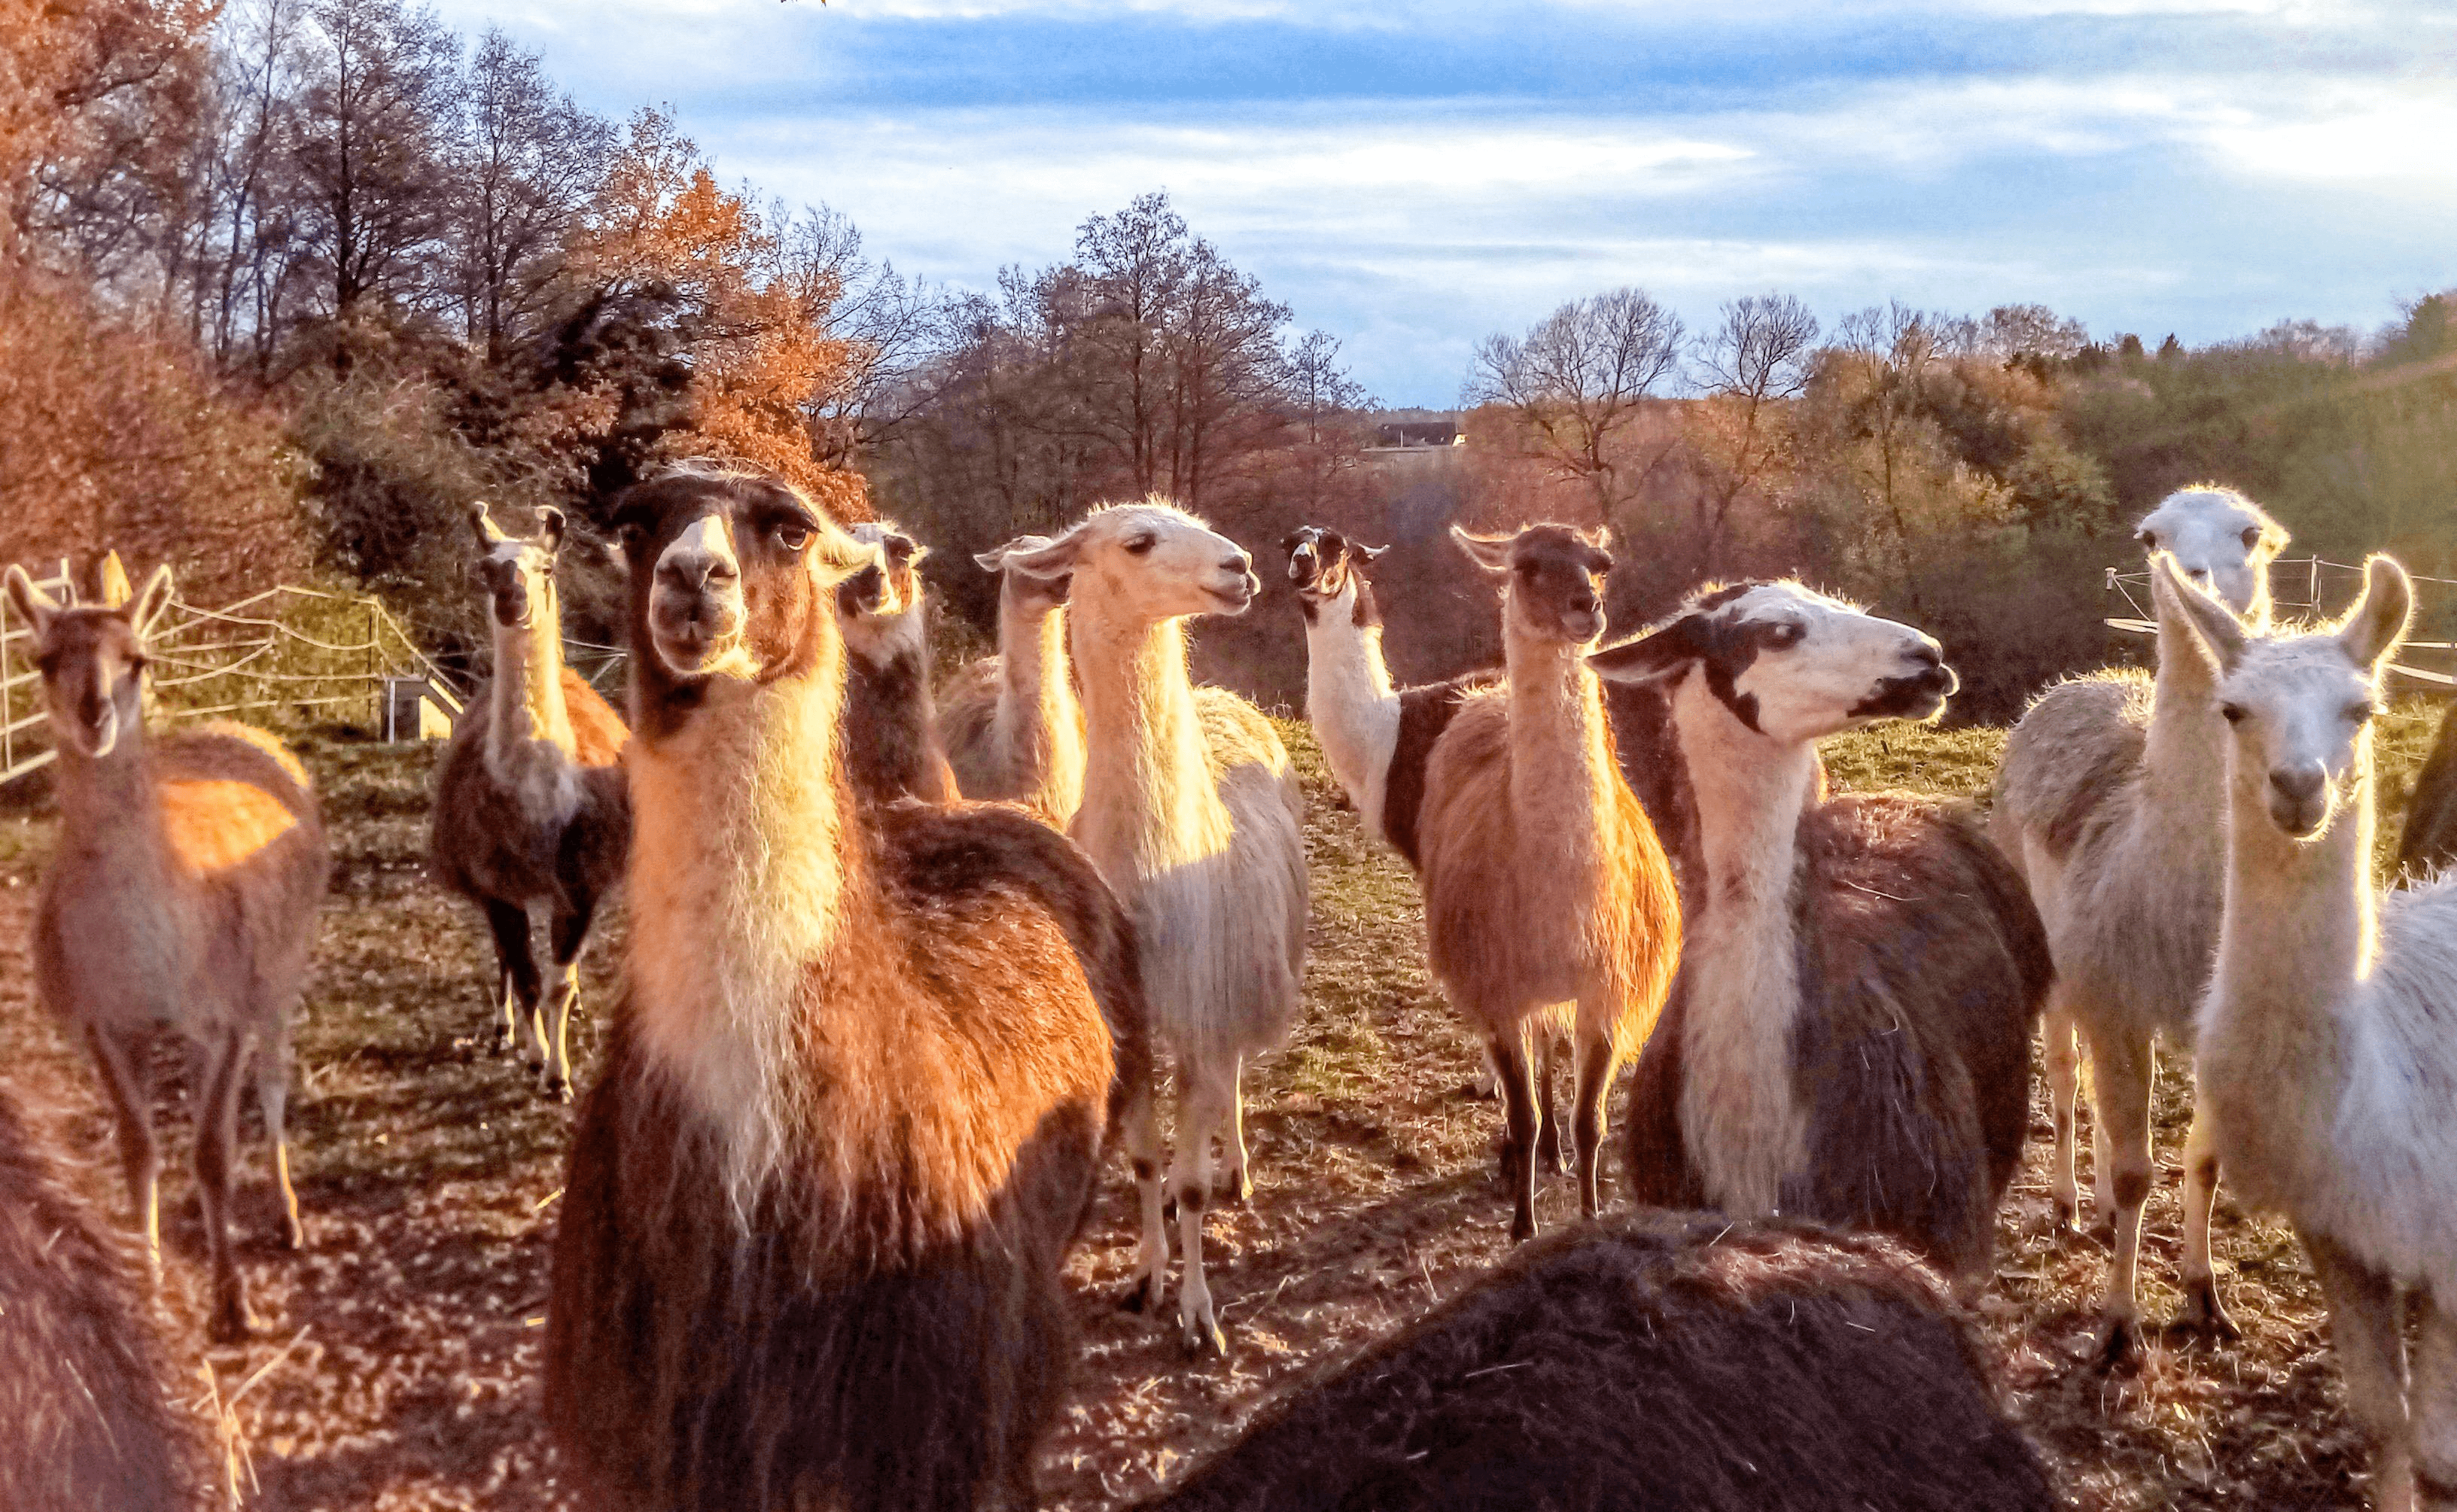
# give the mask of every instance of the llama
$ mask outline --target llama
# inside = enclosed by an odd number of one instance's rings
[[[1193,615],[1243,613],[1260,588],[1247,552],[1159,498],[1100,508],[1046,546],[1007,559],[1008,574],[1070,575],[1069,637],[1088,724],[1084,797],[1070,828],[1134,918],[1157,1035],[1176,1057],[1181,1107],[1167,1193],[1176,1201],[1183,1269],[1179,1305],[1180,1338],[1190,1351],[1227,1352],[1202,1260],[1203,1221],[1214,1189],[1213,1136],[1228,1158],[1219,1191],[1233,1203],[1250,1195],[1240,1082],[1247,1062],[1282,1041],[1297,1011],[1309,915],[1302,796],[1282,741],[1253,706],[1225,690],[1191,684],[1185,622]],[[1146,1236],[1128,1308],[1160,1307],[1168,1255],[1161,1172],[1138,1160]]]
[[[1630,1097],[1629,1175],[1638,1200],[1754,1216],[1790,1213],[1899,1236],[1972,1291],[1991,1274],[1994,1217],[2026,1134],[2030,1039],[2051,974],[2045,933],[2018,878],[1969,813],[1904,793],[1810,801],[1816,740],[1889,718],[1934,718],[1957,684],[1932,638],[1787,582],[1744,583],[1699,593],[1668,623],[1588,659],[1605,678],[1664,685],[1697,808],[1703,875],[1690,910],[1677,989],[1640,1060]]]
[[[1502,1087],[1506,1117],[1501,1174],[1514,1200],[1513,1240],[1533,1237],[1537,1147],[1552,1087],[1539,1085],[1533,1054],[1537,1036],[1569,1032],[1577,1049],[1572,1123],[1581,1211],[1594,1217],[1601,1203],[1599,1159],[1607,1095],[1620,1062],[1647,1037],[1669,986],[1682,937],[1681,908],[1672,873],[1652,825],[1618,770],[1599,684],[1584,659],[1604,627],[1600,581],[1612,562],[1599,541],[1566,526],[1540,523],[1496,541],[1453,528],[1453,537],[1483,570],[1502,580],[1507,685],[1473,693],[1434,746],[1419,830],[1430,966],[1463,1017],[1480,1034]]]
[[[1031,1503],[1031,1449],[1055,1408],[1072,1349],[1071,1309],[1059,1268],[1094,1194],[1106,1127],[1123,1122],[1137,1158],[1154,1158],[1143,1008],[1131,926],[1086,857],[1045,825],[1004,806],[863,805],[851,786],[840,741],[846,658],[832,589],[876,558],[789,486],[739,468],[681,465],[619,496],[612,513],[629,561],[635,730],[625,759],[635,799],[628,983],[577,1122],[553,1253],[547,1339],[547,1415],[588,1505],[628,1509],[945,1508]]]
[[[878,558],[836,587],[837,603],[847,652],[847,704],[844,729],[849,778],[857,793],[878,804],[906,798],[943,805],[960,796],[940,741],[930,687],[930,660],[921,583],[918,568],[927,550],[888,521],[863,521],[847,527],[855,541],[877,548]]]
[[[486,918],[495,950],[502,1008],[493,1046],[508,1051],[526,1023],[525,1062],[546,1098],[568,1102],[573,1094],[567,1028],[579,991],[578,962],[599,905],[621,878],[631,825],[620,756],[628,732],[620,718],[587,683],[564,664],[555,564],[565,530],[560,510],[540,509],[540,540],[525,542],[501,531],[481,501],[468,513],[481,553],[472,573],[487,591],[495,669],[485,698],[461,718],[441,763],[431,821],[430,869],[440,883],[472,902]],[[529,908],[547,906],[554,971],[550,1023],[531,942]]]
[[[2157,1035],[2187,1040],[2189,1016],[2206,980],[2219,931],[2223,839],[2210,819],[2220,809],[2222,733],[2211,682],[2167,609],[2160,608],[2156,681],[2118,671],[2059,684],[2034,702],[2009,738],[1996,781],[1992,837],[2023,874],[2048,931],[2056,971],[2044,1035],[2055,1143],[2051,1175],[2059,1224],[2078,1221],[2075,1149],[2080,1040],[2088,1044],[2094,1069],[2096,1213],[2109,1229],[2114,1253],[2101,1308],[2108,1361],[2121,1360],[2137,1341],[2138,1234],[2152,1175],[2149,1112]],[[2144,548],[2169,552],[2253,625],[2269,619],[2268,565],[2287,536],[2240,493],[2204,485],[2173,494],[2140,523]],[[2185,1154],[2184,1324],[2230,1338],[2236,1333],[2217,1296],[2208,1235],[2219,1170],[2197,1122]]]
[[[2440,880],[2380,897],[2371,877],[2375,808],[2370,725],[2379,710],[2381,668],[2405,633],[2411,608],[2411,583],[2396,562],[2376,555],[2366,565],[2364,594],[2338,626],[2273,634],[2248,628],[2160,558],[2156,578],[2191,629],[2185,653],[2205,659],[2224,725],[2224,890],[2216,963],[2195,1024],[2200,1114],[2212,1125],[2211,1143],[2245,1201],[2287,1216],[2304,1243],[2325,1295],[2350,1408],[2374,1452],[2374,1502],[2385,1512],[2457,1506],[2457,884]],[[2404,1318],[2410,1304],[2419,1315],[2410,1379]]]
[[[204,1483],[196,1423],[175,1404],[167,1360],[145,1311],[124,1247],[75,1195],[13,1098],[0,1089],[0,1503],[17,1512],[176,1512],[194,1505]]]
[[[2457,863],[2457,723],[2444,713],[2426,761],[2415,779],[2414,790],[2400,836],[2395,875],[2399,883],[2433,878]]]
[[[2043,1512],[2056,1503],[2034,1450],[2002,1414],[1974,1332],[1933,1276],[1890,1241],[1792,1222],[1754,1223],[1646,1211],[1568,1230],[1523,1249],[1459,1297],[1267,1408],[1253,1428],[1145,1507],[1171,1512],[1286,1512],[1335,1506],[1389,1512],[1580,1506],[1643,1512],[1863,1512],[1873,1506],[1899,1512]]]
[[[115,607],[60,607],[13,565],[5,579],[10,603],[32,627],[56,756],[61,829],[38,899],[32,948],[35,994],[53,1015],[82,1032],[114,1106],[122,1165],[153,1279],[159,1280],[158,1166],[148,1072],[154,1030],[168,1024],[187,1040],[197,1115],[195,1164],[212,1279],[209,1333],[222,1342],[246,1338],[255,1326],[228,1231],[241,1081],[253,1061],[287,1246],[305,1242],[285,1144],[290,1011],[300,991],[330,865],[313,784],[294,755],[265,732],[220,721],[164,736],[145,730],[141,711],[144,653],[138,633],[169,600],[170,570],[158,567],[134,600]]]
[[[1082,804],[1085,764],[1084,719],[1071,676],[1064,608],[1070,579],[1064,572],[1043,578],[1013,566],[1017,559],[1049,545],[1047,537],[1027,534],[974,560],[983,570],[1001,574],[997,655],[970,664],[950,690],[941,720],[949,759],[963,793],[975,798],[1020,801],[1063,830]]]

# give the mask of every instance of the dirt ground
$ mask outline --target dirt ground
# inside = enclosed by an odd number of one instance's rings
[[[278,1250],[262,1145],[250,1134],[240,1212],[260,1337],[243,1347],[209,1348],[203,1340],[199,1233],[187,1177],[183,1074],[168,1046],[158,1057],[170,1167],[163,1193],[171,1271],[164,1314],[201,1414],[229,1425],[234,1472],[245,1505],[272,1509],[541,1508],[566,1505],[538,1424],[546,1272],[570,1112],[534,1097],[516,1065],[487,1055],[479,921],[422,876],[429,749],[325,743],[308,746],[337,843],[337,874],[299,1029],[292,1134],[309,1245],[295,1257]],[[1494,1180],[1497,1107],[1461,1095],[1476,1056],[1424,972],[1421,913],[1405,869],[1369,847],[1297,726],[1287,727],[1308,775],[1314,904],[1306,1011],[1291,1042],[1247,1079],[1256,1198],[1213,1218],[1207,1249],[1232,1345],[1228,1361],[1188,1363],[1154,1321],[1114,1310],[1134,1253],[1129,1182],[1116,1167],[1068,1272],[1081,1296],[1084,1352],[1072,1399],[1041,1466],[1044,1499],[1055,1508],[1118,1507],[1171,1481],[1287,1386],[1474,1282],[1504,1252],[1507,1210]],[[2013,1412],[2041,1446],[2073,1507],[2360,1507],[2364,1485],[2315,1284],[2285,1228],[2222,1205],[2217,1230],[2222,1289],[2247,1337],[2233,1346],[2158,1335],[2137,1372],[2105,1377],[2088,1361],[2103,1251],[2049,1235],[2044,1108],[2002,1221],[1997,1274],[1979,1305]],[[105,1114],[84,1057],[31,1004],[25,953],[34,886],[52,825],[43,812],[0,819],[0,1072],[79,1162],[78,1180],[112,1214],[123,1211]],[[1984,781],[1994,735],[1896,731],[1828,753],[1839,780],[1969,791]],[[2160,1178],[2144,1234],[2145,1304],[2154,1320],[2175,1310],[2184,1083],[2162,1069],[2157,1109]],[[586,1002],[610,1005],[622,934],[619,911],[589,953]],[[2391,799],[2428,725],[2405,713],[2385,743]],[[1549,1225],[1575,1214],[1568,1180],[1554,1178],[1539,1212]],[[584,1084],[597,1048],[596,1023],[572,1031]]]

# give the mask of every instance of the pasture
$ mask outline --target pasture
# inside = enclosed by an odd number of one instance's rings
[[[278,1251],[260,1143],[247,1144],[238,1218],[262,1336],[240,1348],[204,1344],[201,1247],[186,1160],[185,1110],[167,1119],[165,1317],[199,1411],[221,1421],[244,1504],[271,1509],[563,1507],[537,1412],[546,1280],[569,1110],[538,1100],[513,1063],[491,1058],[481,982],[491,967],[476,916],[423,875],[432,747],[330,742],[305,744],[334,838],[337,872],[299,1031],[292,1134],[309,1246],[296,1257]],[[1168,1480],[1290,1383],[1465,1286],[1505,1251],[1508,1210],[1492,1175],[1498,1109],[1461,1094],[1477,1057],[1427,977],[1416,888],[1400,864],[1369,845],[1300,723],[1281,724],[1305,777],[1314,901],[1304,1013],[1290,1042],[1247,1080],[1256,1200],[1213,1216],[1208,1252],[1232,1350],[1227,1362],[1187,1362],[1165,1327],[1113,1308],[1134,1263],[1132,1192],[1119,1161],[1068,1270],[1080,1299],[1084,1347],[1069,1406],[1041,1462],[1045,1503],[1076,1510],[1125,1505]],[[2222,1288],[2247,1337],[2235,1346],[2157,1335],[2137,1373],[2102,1377],[2088,1362],[2103,1254],[2048,1232],[2046,1114],[2034,1085],[2034,1144],[2001,1219],[1996,1276],[1977,1304],[2016,1418],[2042,1446],[2072,1506],[2359,1507],[2356,1453],[2315,1287],[2288,1232],[2221,1203],[2216,1235]],[[33,893],[53,824],[39,810],[0,817],[0,1049],[9,1075],[78,1159],[81,1185],[108,1214],[124,1211],[103,1108],[87,1057],[31,1006],[26,953]],[[1983,792],[2003,732],[1893,726],[1830,743],[1827,760],[1839,787]],[[2181,1079],[2162,1069],[2157,1106],[2160,1166],[2144,1243],[2145,1303],[2154,1321],[2175,1311]],[[2381,729],[2383,840],[2391,843],[2438,705],[2403,704]],[[573,1061],[587,1082],[624,934],[619,909],[588,955]],[[1569,1178],[1549,1179],[1538,1211],[1549,1227],[1576,1214]],[[157,1069],[163,1102],[184,1097],[181,1071],[166,1047]]]

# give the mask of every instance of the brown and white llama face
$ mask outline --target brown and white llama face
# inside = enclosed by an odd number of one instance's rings
[[[474,502],[469,511],[482,554],[472,565],[472,575],[489,594],[493,623],[507,629],[526,628],[551,600],[555,563],[566,526],[563,513],[549,506],[537,511],[542,534],[534,543],[509,536],[493,523],[486,502]]]
[[[1204,614],[1243,614],[1261,588],[1248,553],[1186,512],[1156,500],[1100,509],[1043,549],[1009,558],[1007,566],[1041,575],[1073,574],[1072,597],[1079,599],[1095,588],[1103,603],[1146,623]]]
[[[1390,548],[1367,546],[1327,527],[1305,525],[1289,534],[1280,543],[1289,556],[1288,574],[1308,622],[1313,621],[1324,606],[1353,591],[1360,605],[1371,596],[1365,582],[1370,564]]]
[[[2270,634],[2246,632],[2224,604],[2185,579],[2175,560],[2163,554],[2154,561],[2154,590],[2183,614],[2219,672],[2219,708],[2231,729],[2230,772],[2238,791],[2257,798],[2279,831],[2298,841],[2318,838],[2352,797],[2355,778],[2368,767],[2368,731],[2380,709],[2379,672],[2405,635],[2412,605],[2411,583],[2401,565],[2380,555],[2367,563],[2364,594],[2340,625],[2328,629]]]
[[[1505,619],[1515,629],[1545,639],[1587,645],[1600,638],[1604,631],[1603,581],[1613,562],[1604,548],[1609,533],[1589,534],[1563,524],[1529,525],[1511,538],[1480,538],[1454,526],[1452,536],[1479,566],[1505,582]]]
[[[1050,537],[1029,533],[1017,538],[989,552],[976,554],[975,561],[982,570],[1001,575],[1001,612],[1046,613],[1064,605],[1072,583],[1072,572],[1063,571],[1045,576],[1028,572],[1016,564],[1019,559],[1028,557],[1051,545]]]
[[[2147,553],[2170,553],[2189,580],[2212,591],[2240,616],[2250,611],[2265,580],[2268,565],[2289,540],[2287,532],[2248,498],[2235,490],[2212,485],[2199,485],[2174,492],[2138,523],[2136,537]]]
[[[836,587],[838,605],[849,624],[860,619],[888,619],[907,613],[920,603],[922,588],[917,566],[928,552],[917,541],[888,522],[873,521],[855,523],[847,533],[856,541],[878,548],[878,560],[860,568]]]
[[[1929,719],[1940,713],[1958,682],[1931,637],[1792,582],[1745,583],[1702,594],[1675,620],[1632,641],[1597,653],[1589,659],[1600,675],[1619,682],[1677,682],[1696,671],[1711,693],[1740,724],[1782,744],[1804,743],[1886,719]]]
[[[55,742],[95,760],[112,754],[122,735],[141,727],[141,682],[147,660],[136,627],[150,623],[168,601],[172,582],[168,567],[157,568],[139,594],[127,603],[114,607],[63,607],[37,587],[21,566],[9,567],[5,585],[12,606],[31,628],[34,658],[45,690],[47,708]]]
[[[856,541],[791,486],[765,478],[682,469],[628,490],[612,515],[630,568],[633,674],[644,717],[669,706],[688,707],[711,683],[725,680],[764,683],[811,669],[825,645],[836,643],[834,588],[855,572],[878,561],[878,547]]]

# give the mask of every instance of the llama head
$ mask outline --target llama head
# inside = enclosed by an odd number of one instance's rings
[[[927,554],[926,548],[888,521],[875,521],[852,524],[847,533],[857,541],[874,549],[875,560],[861,566],[836,587],[836,606],[849,645],[872,664],[882,664],[896,651],[919,644],[922,627],[919,613],[923,589],[917,566]]]
[[[1782,744],[1803,743],[1887,719],[1928,719],[1939,714],[1958,684],[1936,641],[1912,627],[1884,619],[1792,582],[1760,582],[1713,589],[1695,596],[1674,619],[1632,640],[1591,655],[1590,664],[1608,681],[1677,684],[1698,667],[1708,690],[1740,724]]]
[[[633,679],[641,709],[691,705],[713,684],[730,681],[761,684],[810,671],[837,637],[834,588],[859,570],[881,561],[878,545],[855,541],[789,483],[744,470],[701,463],[677,466],[623,493],[611,515],[629,566]]]
[[[527,627],[542,607],[550,603],[556,560],[565,533],[565,516],[550,505],[537,510],[541,535],[532,542],[507,535],[491,519],[489,505],[482,500],[471,503],[468,514],[482,554],[472,564],[472,575],[489,594],[492,623],[506,629]]]
[[[1071,599],[1080,603],[1093,598],[1111,610],[1149,624],[1198,614],[1238,615],[1247,609],[1261,587],[1248,552],[1188,514],[1156,496],[1142,502],[1102,507],[1041,549],[1008,557],[1006,568],[1044,576],[1072,574]]]
[[[1479,537],[1454,525],[1451,536],[1476,564],[1503,582],[1505,629],[1541,639],[1585,645],[1598,640],[1604,631],[1603,580],[1613,564],[1607,550],[1609,530],[1589,532],[1562,524],[1538,523],[1505,538]]]
[[[1308,623],[1314,622],[1324,607],[1349,596],[1352,601],[1352,616],[1358,624],[1378,623],[1368,582],[1369,568],[1390,548],[1367,546],[1327,527],[1304,525],[1285,536],[1280,546],[1289,555],[1288,575]]]
[[[977,554],[974,561],[985,571],[1001,574],[1001,603],[1002,612],[1049,613],[1065,603],[1072,582],[1071,571],[1063,569],[1051,575],[1035,574],[1017,565],[1018,561],[1051,545],[1050,537],[1026,533],[988,552]]]
[[[2147,553],[2168,552],[2187,578],[2210,589],[2238,615],[2265,623],[2269,599],[2267,582],[2269,564],[2290,539],[2286,530],[2243,494],[2217,484],[2199,484],[2171,493],[2137,526],[2137,539]]]
[[[141,679],[147,661],[140,634],[169,602],[172,581],[169,566],[158,566],[134,599],[115,606],[63,606],[39,588],[22,567],[11,564],[6,574],[6,592],[10,604],[31,628],[34,658],[45,691],[50,722],[58,744],[95,760],[112,754],[122,733],[141,727]]]
[[[2377,554],[2366,562],[2364,593],[2342,622],[2316,629],[2247,630],[2224,603],[2189,580],[2172,556],[2154,558],[2154,588],[2193,629],[2192,643],[2218,672],[2219,709],[2230,727],[2230,779],[2239,794],[2257,798],[2279,831],[2295,840],[2318,839],[2351,798],[2357,780],[2368,770],[2369,725],[2380,711],[2380,669],[2405,636],[2412,607],[2411,581],[2396,561]]]

